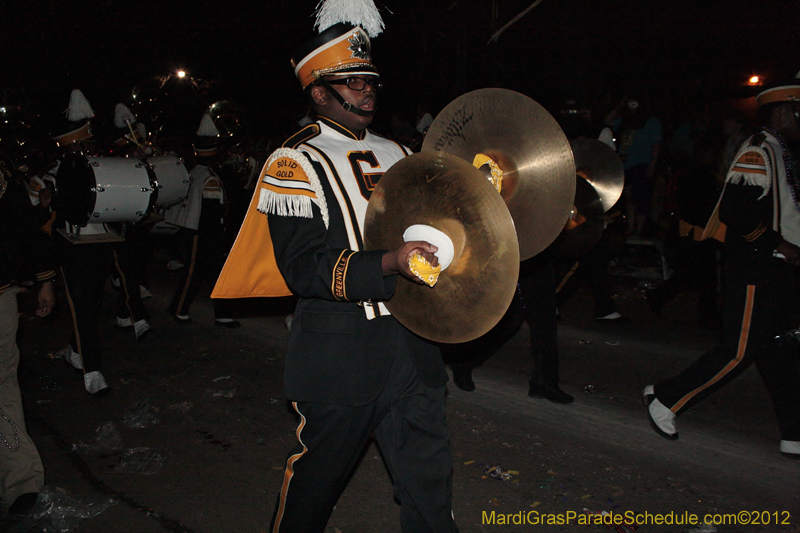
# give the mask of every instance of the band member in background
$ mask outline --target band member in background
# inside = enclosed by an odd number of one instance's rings
[[[151,294],[145,286],[147,263],[151,253],[148,238],[148,234],[153,224],[153,218],[148,215],[138,222],[126,224],[124,233],[125,241],[115,244],[113,252],[115,272],[111,275],[118,292],[115,322],[118,327],[131,329],[137,341],[142,339],[150,330],[149,313],[143,302],[143,297]],[[119,102],[115,108],[115,125],[117,129],[117,137],[109,154],[123,157],[146,158],[148,148],[142,144],[146,135],[142,124],[137,122],[136,118],[127,106]]]
[[[535,256],[521,262],[516,294],[504,316],[494,328],[480,338],[466,343],[443,346],[443,354],[453,373],[454,382],[461,390],[470,391],[476,389],[471,372],[490,358],[518,333],[524,323],[528,324],[530,331],[531,351],[533,367],[529,383],[528,395],[535,398],[543,398],[555,403],[566,404],[574,401],[574,397],[562,390],[559,385],[559,357],[557,331],[556,286],[553,249],[549,248]]]
[[[210,115],[205,113],[201,121],[194,144],[196,164],[190,172],[192,181],[187,199],[182,203],[168,209],[165,215],[165,221],[181,228],[181,233],[187,241],[188,263],[181,271],[181,275],[168,310],[179,324],[187,324],[191,322],[189,314],[190,307],[203,281],[214,282],[219,274],[225,259],[224,236],[226,216],[226,190],[218,174],[219,154],[217,143],[218,131],[214,125]],[[215,325],[230,328],[240,328],[240,323],[230,317],[229,304],[226,300],[214,300]]]
[[[67,300],[73,317],[73,334],[69,344],[57,353],[76,369],[82,371],[85,390],[94,397],[106,395],[111,390],[101,368],[101,340],[98,324],[98,317],[112,260],[112,252],[110,243],[72,244],[62,232],[53,232],[65,284]],[[91,119],[95,116],[94,112],[82,92],[76,89],[72,91],[65,121],[56,123],[53,137],[63,153],[56,171],[56,183],[70,178],[73,169],[85,164],[85,157],[95,153]],[[64,219],[64,211],[70,207],[60,200],[54,205],[57,215],[55,227],[64,230],[71,225]]]
[[[645,387],[643,394],[651,425],[659,435],[671,440],[679,438],[674,418],[740,374],[751,364],[755,363],[772,397],[781,436],[780,451],[788,456],[800,457],[800,361],[798,344],[784,341],[781,337],[798,326],[798,267],[800,263],[800,79],[794,79],[761,92],[756,98],[763,128],[745,142],[730,167],[722,194],[706,233],[725,227],[724,241],[727,247],[724,276],[726,290],[723,306],[723,343],[705,354],[677,376]]]

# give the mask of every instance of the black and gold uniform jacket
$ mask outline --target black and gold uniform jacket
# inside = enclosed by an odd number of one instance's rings
[[[383,276],[381,262],[385,250],[364,251],[363,234],[366,208],[375,185],[386,170],[410,152],[404,147],[365,130],[357,134],[326,118],[322,117],[292,137],[267,160],[247,217],[266,214],[275,261],[288,287],[300,298],[291,327],[285,373],[285,394],[292,401],[363,405],[376,398],[383,388],[395,356],[412,357],[422,380],[429,386],[443,386],[447,379],[438,347],[410,332],[391,316],[383,303],[393,296],[397,276]]]
[[[39,282],[54,281],[56,266],[51,238],[42,226],[43,219],[39,211],[31,203],[27,192],[24,186],[5,165],[0,165],[0,220],[0,294],[17,281],[21,281],[21,275]]]
[[[733,254],[743,254],[759,259],[772,258],[776,248],[783,239],[800,246],[800,211],[787,179],[787,169],[779,141],[767,130],[750,137],[742,146],[727,175],[725,186],[719,205],[719,219],[728,226],[724,240]]]

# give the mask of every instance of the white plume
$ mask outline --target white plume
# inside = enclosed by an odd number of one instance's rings
[[[373,0],[321,0],[317,7],[315,27],[321,32],[338,23],[350,23],[356,26],[361,26],[371,38],[380,34],[384,28],[384,24],[379,12]]]
[[[115,108],[114,123],[117,128],[126,128],[127,125],[136,123],[137,119],[133,113],[128,107],[121,103],[118,103]]]
[[[213,137],[217,137],[220,133],[214,123],[210,114],[206,113],[203,117],[201,121],[200,125],[196,133],[198,136]]]
[[[79,89],[74,89],[71,93],[69,105],[65,113],[68,120],[73,122],[91,118],[94,116],[94,112],[85,96],[83,94]]]

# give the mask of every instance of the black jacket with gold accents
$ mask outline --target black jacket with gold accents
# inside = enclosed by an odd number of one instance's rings
[[[269,227],[277,264],[289,288],[300,298],[292,324],[286,366],[286,395],[290,400],[356,405],[368,404],[383,390],[393,359],[400,353],[411,355],[422,380],[429,386],[443,386],[447,378],[438,347],[410,332],[391,316],[383,303],[393,296],[396,276],[383,276],[381,263],[384,250],[364,251],[363,234],[365,213],[371,193],[383,173],[409,152],[405,147],[365,130],[357,135],[325,117],[294,136],[269,158],[262,180],[265,184],[257,208],[269,216]]]
[[[53,252],[52,240],[42,227],[42,218],[30,201],[26,189],[11,172],[3,172],[0,176],[0,294],[13,283],[20,280],[20,274],[33,277],[36,282],[52,281],[55,277],[56,265]]]

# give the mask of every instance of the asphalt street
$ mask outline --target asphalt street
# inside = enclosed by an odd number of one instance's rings
[[[697,328],[693,294],[682,294],[664,308],[663,319],[652,316],[643,297],[643,287],[658,280],[624,275],[617,278],[619,308],[630,320],[624,324],[599,324],[593,319],[589,292],[583,288],[562,310],[559,328],[562,388],[577,398],[573,404],[560,405],[527,396],[530,345],[526,326],[494,357],[474,372],[476,391],[464,392],[449,384],[448,415],[454,459],[453,510],[461,531],[702,532],[800,531],[800,462],[785,458],[778,452],[779,432],[766,390],[754,367],[678,419],[679,441],[663,440],[649,427],[640,397],[643,386],[674,374],[715,343],[719,332]],[[101,320],[104,373],[115,391],[108,397],[94,400],[84,391],[80,374],[51,355],[69,339],[71,321],[65,304],[51,320],[33,319],[31,297],[21,299],[20,347],[24,358],[20,376],[30,433],[40,449],[48,483],[33,516],[19,524],[0,523],[9,532],[144,533],[266,532],[281,480],[283,462],[293,440],[296,421],[282,394],[282,374],[287,335],[285,324],[286,302],[244,302],[239,309],[241,329],[215,327],[207,293],[192,306],[192,324],[176,325],[165,310],[178,279],[157,253],[151,275],[153,298],[146,300],[154,330],[137,344],[131,331],[113,325],[114,294],[109,286]],[[369,448],[331,518],[327,531],[347,533],[399,532],[399,507],[392,497],[390,478],[374,442]],[[584,523],[604,513],[651,520],[634,527]],[[707,516],[718,525],[689,524]]]

